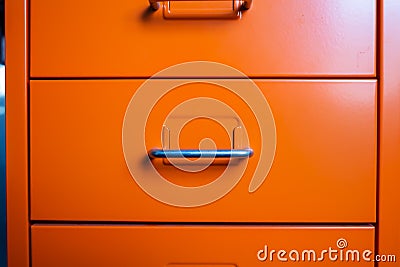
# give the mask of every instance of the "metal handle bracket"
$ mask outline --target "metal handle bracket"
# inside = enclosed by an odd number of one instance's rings
[[[165,18],[181,18],[185,19],[198,18],[206,18],[210,19],[215,18],[237,18],[241,17],[241,11],[250,9],[252,5],[253,0],[205,0],[207,1],[201,0],[171,0],[167,1],[159,0],[149,0],[151,8],[155,11],[160,8],[160,2],[166,2],[164,5],[164,14]],[[193,13],[187,14],[174,14],[170,9],[170,2],[182,2],[185,1],[201,1],[206,2],[210,1],[213,2],[218,1],[233,2],[233,12],[224,13],[220,14],[219,13],[215,14],[205,12],[201,12],[198,14]]]
[[[252,5],[253,0],[240,0],[241,4],[241,8],[244,10],[250,9]],[[151,6],[153,10],[158,10],[160,6],[159,3],[160,2],[165,2],[162,0],[149,0],[150,6]],[[206,0],[209,1],[233,1],[231,0]],[[169,0],[172,1],[189,1],[187,0]],[[204,1],[202,0],[189,0],[192,1]],[[235,1],[239,1],[237,0],[232,0]]]

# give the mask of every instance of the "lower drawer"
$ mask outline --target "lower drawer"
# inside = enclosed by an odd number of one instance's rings
[[[376,81],[306,80],[256,80],[260,97],[239,97],[224,87],[214,84],[224,82],[246,96],[251,89],[244,80],[216,80],[211,83],[197,82],[176,87],[167,93],[162,91],[178,81],[162,79],[149,82],[142,80],[34,81],[30,83],[30,174],[31,220],[142,222],[206,222],[371,223],[375,221],[376,173]],[[160,159],[148,160],[148,149],[161,147],[162,127],[164,123],[170,127],[171,145],[173,140],[183,148],[195,149],[205,139],[217,140],[217,149],[231,148],[230,135],[236,129],[238,118],[217,114],[228,107],[239,115],[248,134],[249,145],[255,152],[251,158],[229,166],[213,164],[203,171],[182,170],[166,164]],[[220,106],[215,111],[219,124],[192,119],[181,131],[169,121],[170,114],[180,113],[174,107],[183,107],[190,102],[190,109],[183,114],[189,118],[199,118],[197,113],[208,115],[216,102]],[[145,94],[161,96],[149,114],[139,109],[148,99],[135,100]],[[264,97],[272,111],[275,127],[269,127],[270,120],[257,121],[255,114],[262,119],[270,117],[258,100]],[[195,207],[188,204],[210,196],[211,200]],[[261,178],[261,185],[255,191],[250,188],[256,179]],[[181,205],[170,204],[170,199],[186,202]],[[207,105],[196,106],[209,98]],[[271,166],[270,171],[258,172]],[[127,108],[133,98],[136,102]],[[134,116],[141,118],[138,124]],[[179,132],[179,138],[171,138]],[[177,122],[181,117],[174,114]]]
[[[373,266],[374,236],[374,228],[370,226],[359,227],[307,226],[298,227],[288,226],[273,226],[267,227],[255,226],[101,226],[65,225],[59,226],[41,225],[33,225],[32,230],[32,267],[99,266],[193,267],[233,267],[272,266],[345,266]]]

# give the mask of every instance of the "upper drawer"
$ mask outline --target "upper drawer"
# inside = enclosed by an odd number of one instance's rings
[[[254,0],[253,6],[237,19],[166,19],[163,15],[163,10],[151,11],[147,1],[118,0],[114,1],[98,0],[61,0],[57,1],[43,0],[33,0],[31,6],[31,76],[36,77],[148,77],[160,70],[169,66],[188,61],[214,61],[227,64],[240,70],[250,77],[350,76],[371,77],[375,75],[376,0],[327,0],[323,1],[301,0],[270,1]],[[171,4],[172,15],[184,12],[178,9],[190,7],[201,10],[202,5],[218,8],[225,3],[208,3],[181,5]]]

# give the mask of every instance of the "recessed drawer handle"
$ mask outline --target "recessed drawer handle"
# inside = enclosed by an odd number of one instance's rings
[[[252,149],[244,149],[222,150],[171,150],[155,149],[151,149],[148,153],[149,157],[154,159],[155,158],[247,158],[251,157],[254,153]]]
[[[253,0],[232,0],[236,2],[241,2],[241,8],[245,10],[250,9],[250,8],[252,5]],[[150,5],[154,10],[158,10],[159,8],[159,2],[164,2],[164,0],[149,0]],[[233,1],[231,0],[206,0],[209,1]],[[172,1],[189,1],[187,0],[169,0]],[[193,1],[204,1],[202,0],[190,0]]]

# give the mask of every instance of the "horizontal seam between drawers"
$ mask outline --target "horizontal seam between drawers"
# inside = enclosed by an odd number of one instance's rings
[[[32,77],[29,79],[33,81],[36,80],[62,81],[75,80],[145,80],[149,79],[160,80],[185,79],[213,79],[236,80],[243,80],[243,77],[158,77],[154,78],[150,77]],[[276,76],[274,77],[248,77],[248,79],[259,80],[377,80],[377,76],[353,77],[355,76],[342,76],[332,77],[326,76],[294,77],[295,76],[287,77],[280,77]]]
[[[337,226],[358,227],[363,226],[368,227],[375,226],[375,222],[368,223],[368,222],[359,223],[355,222],[331,222],[327,223],[323,222],[322,223],[318,222],[263,222],[166,222],[140,221],[134,222],[112,221],[84,221],[50,220],[31,220],[31,226],[36,225],[90,225],[97,226],[111,225],[142,226],[146,225],[149,226],[214,226],[218,227],[223,226],[260,226],[264,227],[275,226],[307,226],[311,227],[316,226],[323,226],[327,227],[331,226],[333,227]]]

